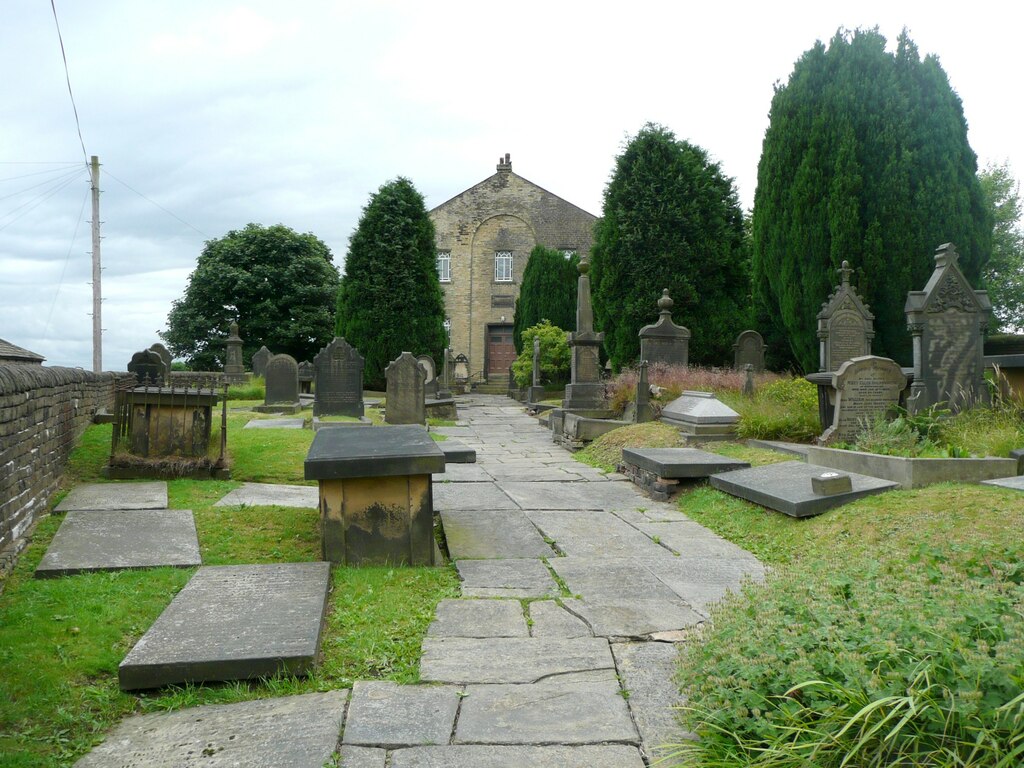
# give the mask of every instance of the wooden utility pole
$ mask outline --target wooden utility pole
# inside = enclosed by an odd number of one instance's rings
[[[101,284],[100,231],[99,202],[99,163],[98,156],[91,156],[92,234],[92,276],[93,310],[92,314],[93,328],[93,371],[98,373],[102,371],[102,330],[101,303],[102,299]]]

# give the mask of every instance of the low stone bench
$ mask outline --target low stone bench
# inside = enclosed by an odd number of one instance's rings
[[[623,448],[622,457],[618,470],[653,498],[662,501],[667,500],[678,485],[680,480],[705,478],[715,474],[751,467],[749,463],[701,450],[689,448]]]

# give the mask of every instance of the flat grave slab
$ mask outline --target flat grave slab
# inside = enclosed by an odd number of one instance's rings
[[[749,462],[742,461],[702,450],[690,448],[622,448],[622,462],[635,465],[661,477],[672,479],[686,479],[707,477],[713,474],[750,467]]]
[[[568,556],[615,557],[673,557],[671,552],[616,516],[604,511],[531,511],[526,514],[547,538],[554,540],[559,550]]]
[[[610,510],[620,508],[634,508],[638,506],[647,506],[651,503],[625,483],[599,482],[501,482],[500,487],[524,510]]]
[[[554,552],[528,517],[520,510],[444,510],[440,514],[451,559],[494,559],[554,557]]]
[[[745,442],[748,446],[770,450],[790,455],[803,457],[806,458],[810,446],[803,444],[784,441],[778,441],[754,439],[750,439]]]
[[[153,481],[151,482],[126,482],[81,484],[75,487],[55,509],[58,513],[79,510],[119,510],[166,509],[168,505],[167,486],[166,481]]]
[[[391,755],[391,768],[510,768],[634,768],[644,768],[645,764],[638,749],[633,746],[617,744],[601,745],[571,746],[556,745],[552,746],[478,745],[428,746],[396,750]]]
[[[512,597],[521,598],[558,596],[559,587],[542,561],[538,559],[505,559],[503,560],[460,560],[456,562],[456,567],[462,580],[462,594],[468,597]]]
[[[304,426],[304,419],[298,418],[279,418],[275,419],[252,419],[245,424],[244,429],[302,429]]]
[[[811,478],[827,470],[819,466],[809,465],[801,461],[792,461],[729,472],[712,476],[709,481],[712,486],[727,493],[795,517],[813,516],[863,497],[900,487],[898,483],[849,472],[852,483],[852,491],[828,496],[818,496],[811,491]]]
[[[279,672],[302,676],[315,665],[330,579],[329,562],[201,567],[119,665],[119,678],[121,690],[135,690],[179,683],[247,679],[274,675]]]
[[[485,510],[520,509],[515,501],[493,482],[464,482],[462,483],[437,483],[433,484],[434,509],[439,510]]]
[[[446,440],[438,443],[445,457],[446,463],[474,463],[476,460],[476,450],[456,440]]]
[[[614,671],[609,669],[601,679],[578,679],[572,675],[529,685],[476,685],[468,687],[455,732],[454,743],[485,744],[561,744],[638,743],[639,739]]]
[[[55,577],[93,571],[106,571],[163,566],[188,567],[201,565],[201,559],[193,514],[190,510],[116,510],[72,511],[67,513],[35,572],[35,577]]]
[[[416,475],[444,472],[444,456],[437,443],[428,436],[426,430],[418,425],[394,425],[394,426],[355,430],[331,429],[317,431],[304,462],[304,479],[311,480]]]
[[[422,644],[421,679],[426,682],[511,684],[520,683],[533,683],[551,675],[602,670],[614,672],[614,664],[607,640],[599,638],[438,638],[426,637]]]
[[[444,599],[437,605],[435,618],[428,628],[428,637],[525,637],[529,636],[522,605],[517,599]]]
[[[446,744],[450,739],[459,705],[461,688],[456,686],[437,686],[399,685],[390,681],[354,681],[343,740],[343,744],[387,748],[427,744]]]
[[[307,508],[319,508],[318,488],[314,486],[304,486],[260,483],[245,483],[240,487],[231,491],[213,505],[217,507],[234,506],[273,506]]]
[[[1024,491],[1024,475],[1021,476],[1009,477],[982,481],[982,484],[990,485],[1013,489],[1020,491]]]
[[[75,768],[235,768],[319,768],[330,763],[344,719],[348,690],[264,699],[224,705],[209,705],[170,712],[129,717],[116,726],[103,742],[76,763]]]

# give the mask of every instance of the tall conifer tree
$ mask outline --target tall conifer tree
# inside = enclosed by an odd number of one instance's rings
[[[805,371],[818,369],[815,315],[837,281],[836,270],[845,259],[857,270],[856,284],[875,316],[874,352],[909,364],[910,344],[903,313],[907,291],[922,289],[934,266],[932,256],[938,244],[955,242],[964,274],[977,287],[991,243],[991,226],[976,176],[976,156],[968,144],[962,105],[935,56],[921,57],[905,31],[894,53],[886,52],[886,39],[875,30],[837,33],[827,48],[819,42],[798,60],[787,84],[776,87],[759,167],[753,218],[753,281],[757,323],[770,345],[770,362],[777,366],[792,362]]]
[[[338,293],[336,331],[365,357],[364,380],[369,388],[383,388],[385,367],[404,351],[432,355],[437,361],[444,347],[444,301],[436,269],[435,231],[426,211],[423,198],[408,179],[400,177],[383,185],[372,195],[352,236]]]
[[[522,352],[522,332],[546,319],[553,325],[568,331],[574,330],[578,273],[577,268],[578,256],[574,255],[568,258],[560,251],[538,245],[531,251],[524,273],[519,295],[516,301],[513,333],[517,354]]]
[[[747,322],[750,290],[748,253],[743,228],[743,217],[732,182],[701,148],[679,139],[665,127],[647,123],[619,156],[604,195],[603,216],[595,227],[591,277],[596,326],[605,333],[605,348],[616,369],[637,359],[639,352],[639,330],[658,318],[657,301],[666,287],[675,303],[674,321],[691,329],[690,359],[698,363],[723,364],[732,358],[731,344]]]

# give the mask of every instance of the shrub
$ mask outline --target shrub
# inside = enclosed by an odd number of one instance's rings
[[[564,384],[569,378],[571,358],[565,331],[546,320],[523,331],[523,351],[512,364],[512,372],[516,384],[521,387],[531,386],[533,369],[533,339],[540,337],[540,361],[542,381],[554,384]]]

